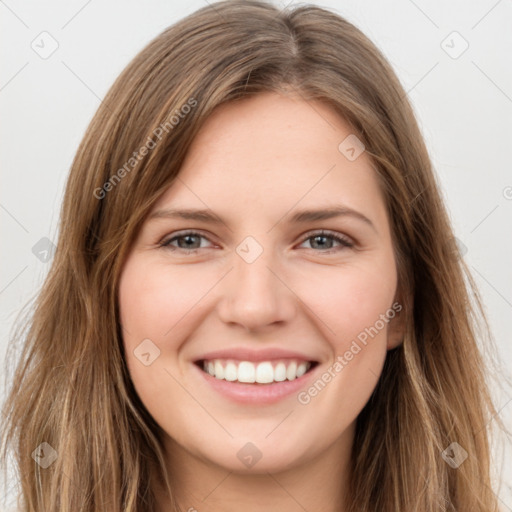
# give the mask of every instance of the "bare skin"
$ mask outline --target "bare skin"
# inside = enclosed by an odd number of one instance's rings
[[[153,212],[165,209],[209,209],[225,221],[218,224],[160,216],[146,220],[123,268],[119,290],[119,302],[129,372],[139,396],[164,433],[166,458],[181,509],[202,512],[234,511],[265,512],[343,511],[356,418],[370,397],[381,373],[387,351],[402,342],[403,322],[399,313],[388,315],[397,300],[397,276],[389,223],[383,198],[369,158],[364,152],[352,162],[337,147],[353,131],[335,112],[321,102],[305,102],[299,97],[267,93],[219,107],[210,117],[194,141],[178,178],[154,206]],[[312,356],[319,364],[315,371],[318,377],[331,370],[331,379],[317,394],[307,392],[316,381],[308,380],[300,402],[297,392],[272,404],[239,404],[212,388],[193,362],[208,351],[235,347],[291,349]],[[363,214],[372,224],[350,215],[290,224],[289,218],[301,209],[324,209],[328,206],[345,206]],[[149,366],[142,363],[133,351],[147,338],[161,351]],[[236,454],[250,442],[262,457],[250,468]],[[372,325],[378,331],[355,351],[353,342]],[[236,250],[241,247],[251,252],[263,250],[250,264]],[[159,511],[171,510],[168,499],[158,487]],[[353,244],[349,247],[330,237],[334,234]],[[333,369],[339,355],[343,360],[342,370]],[[198,232],[187,240],[182,237],[185,230]]]

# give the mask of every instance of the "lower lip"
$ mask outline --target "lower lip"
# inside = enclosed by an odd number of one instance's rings
[[[291,381],[274,382],[269,384],[249,383],[242,383],[223,380],[213,377],[208,373],[204,371],[195,364],[192,364],[196,369],[213,389],[228,398],[236,402],[246,404],[272,404],[299,392],[316,372],[319,366],[318,363],[314,368],[303,375]]]

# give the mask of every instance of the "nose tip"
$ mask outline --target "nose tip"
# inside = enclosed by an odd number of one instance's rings
[[[237,323],[250,332],[274,324],[289,321],[295,313],[294,300],[293,294],[278,275],[270,266],[271,262],[261,254],[249,264],[243,257],[238,257],[231,274],[224,284],[223,295],[219,308],[220,317],[226,323]]]

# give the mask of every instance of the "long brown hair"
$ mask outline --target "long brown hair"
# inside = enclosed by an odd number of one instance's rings
[[[4,407],[2,456],[5,461],[9,445],[15,454],[21,491],[21,510],[29,512],[151,511],[155,505],[152,481],[164,481],[172,498],[174,485],[166,472],[159,428],[138,398],[125,365],[117,293],[120,271],[132,243],[153,204],[176,179],[189,146],[205,120],[219,104],[267,91],[298,94],[302,99],[325,101],[354,128],[375,166],[388,209],[397,264],[399,289],[407,326],[403,344],[388,352],[383,372],[371,398],[358,417],[346,511],[351,512],[425,512],[454,511],[489,512],[498,510],[498,501],[491,487],[490,419],[501,423],[490,394],[489,374],[483,354],[495,348],[475,284],[464,260],[460,257],[431,163],[406,93],[383,55],[363,33],[337,14],[309,4],[281,11],[267,2],[229,0],[206,6],[163,31],[129,63],[110,89],[89,126],[72,163],[61,212],[59,242],[49,273],[23,329],[14,337],[24,343]],[[457,469],[449,465],[442,453],[456,442],[469,456]],[[35,460],[39,457],[56,459],[46,468]]]

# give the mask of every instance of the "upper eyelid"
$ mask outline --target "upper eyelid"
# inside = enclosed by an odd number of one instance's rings
[[[195,230],[189,229],[191,230],[185,230],[174,233],[170,236],[165,236],[160,243],[163,244],[167,243],[177,238],[178,238],[189,235],[198,235],[212,242],[211,237],[200,230]]]

